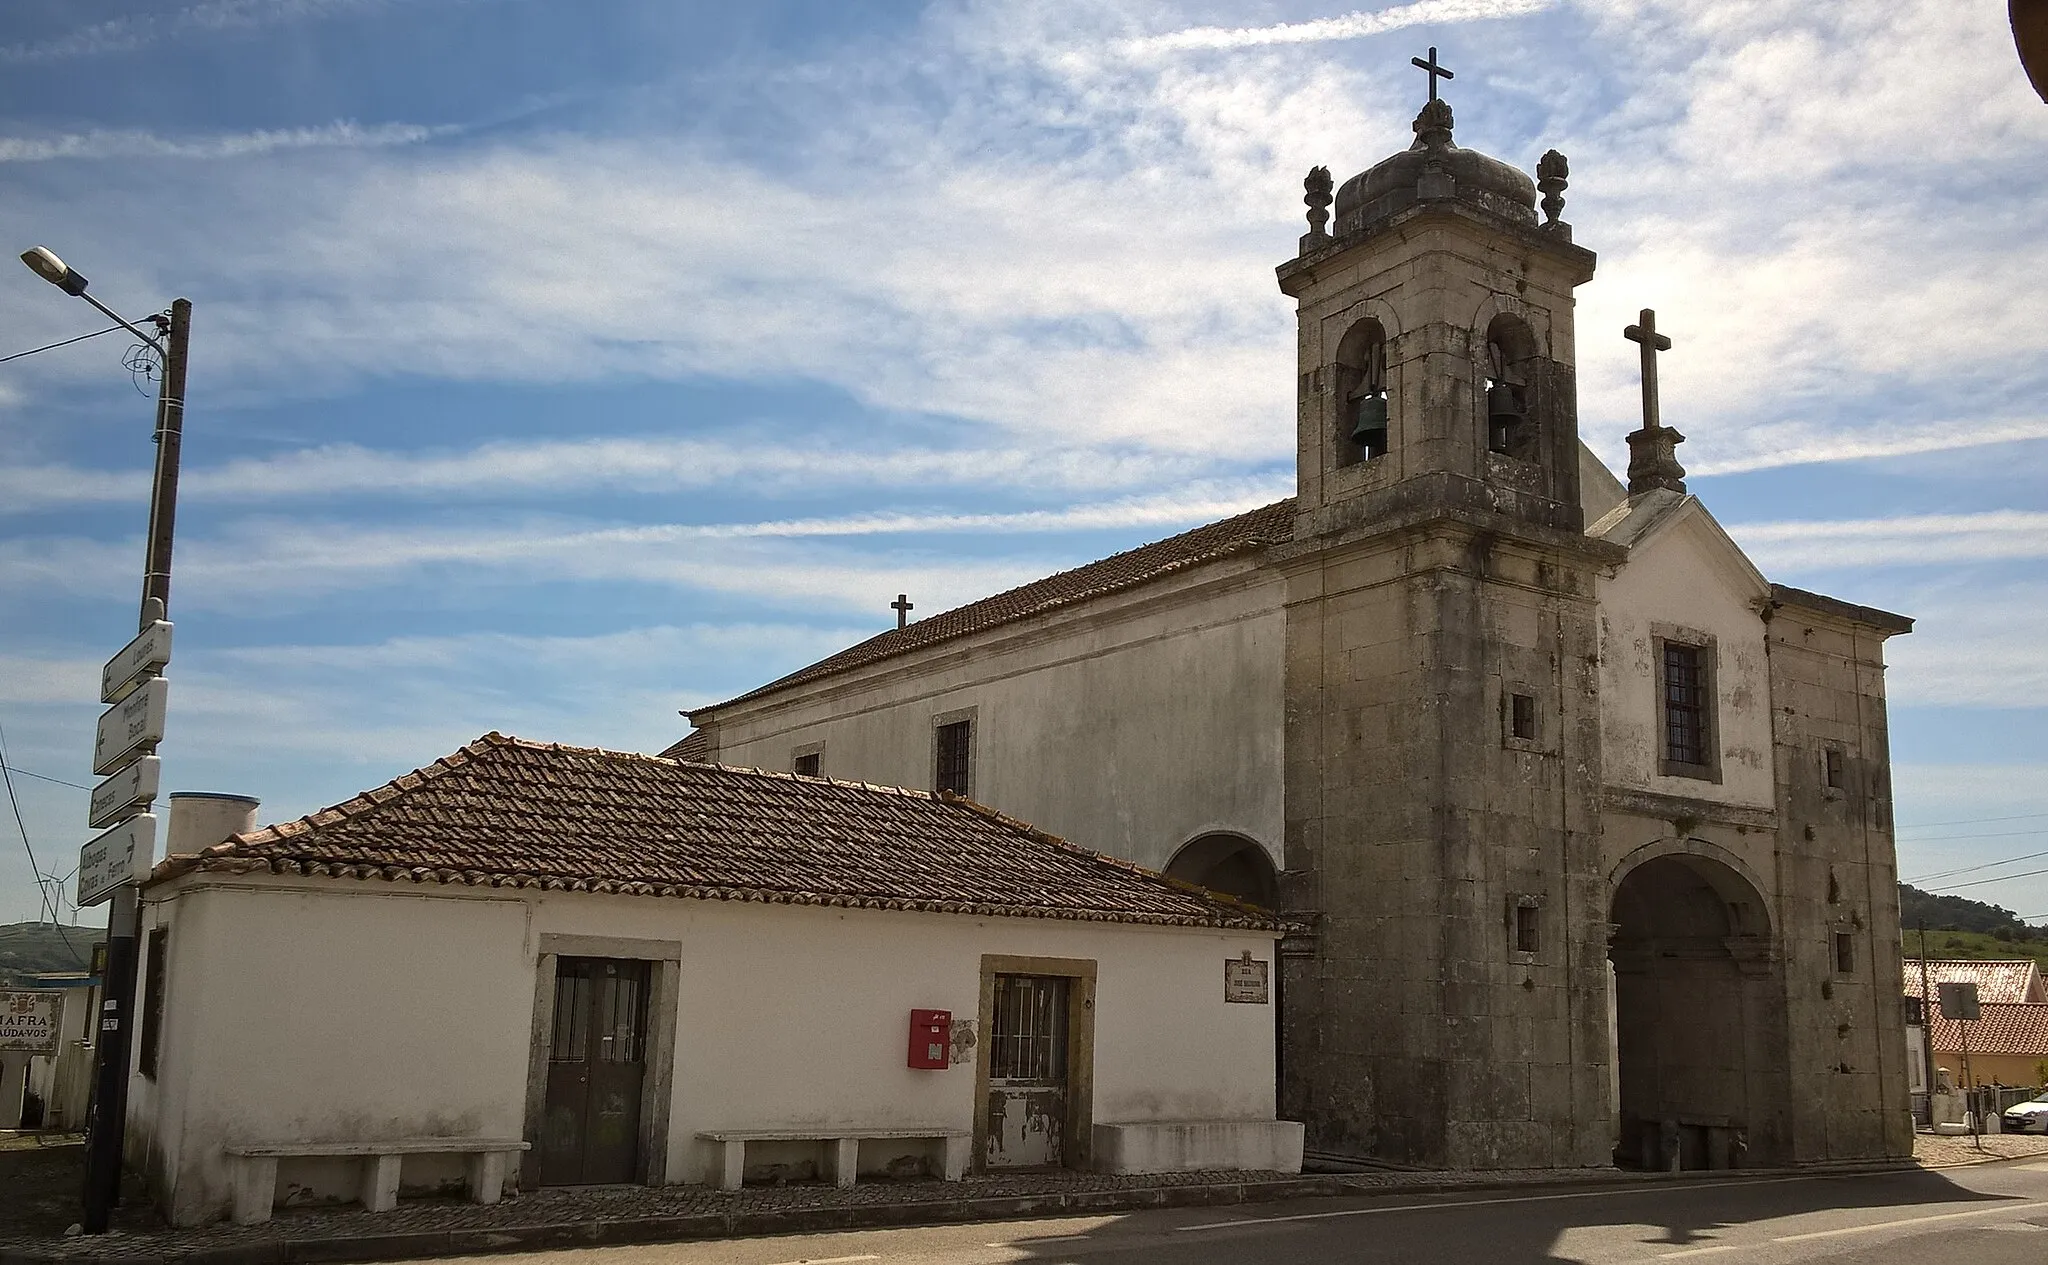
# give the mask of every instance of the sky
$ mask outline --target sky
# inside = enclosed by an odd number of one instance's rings
[[[1581,432],[1615,468],[1639,419],[1636,348],[1619,333],[1646,306],[1676,345],[1661,361],[1664,421],[1683,430],[1690,485],[1770,578],[1916,617],[1887,650],[1901,874],[2048,921],[2048,572],[2048,109],[2026,86],[1999,3],[1814,4],[1785,0],[1430,0],[1369,10],[1303,2],[675,0],[217,0],[196,4],[11,0],[0,15],[0,246],[49,245],[131,320],[186,295],[195,305],[172,612],[177,627],[164,786],[255,795],[276,821],[344,799],[486,733],[654,751],[686,732],[678,710],[728,697],[891,625],[898,591],[924,614],[1292,493],[1293,315],[1270,270],[1294,253],[1308,167],[1348,176],[1407,144],[1424,83],[1407,59],[1437,46],[1463,143],[1529,168],[1551,146],[1571,156],[1565,217],[1601,261],[1578,306]],[[18,827],[48,877],[68,874],[83,840],[98,665],[133,634],[146,514],[152,407],[114,335],[0,364],[0,728],[20,816],[0,815],[0,923],[46,909]],[[8,262],[0,270],[0,356],[103,328],[99,314]]]

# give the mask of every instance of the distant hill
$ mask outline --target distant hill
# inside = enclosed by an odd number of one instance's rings
[[[0,985],[12,985],[25,975],[51,971],[87,970],[92,945],[105,937],[102,928],[62,927],[47,923],[18,923],[0,926]]]
[[[1902,883],[1900,889],[1902,931],[1911,932],[1923,923],[1929,931],[1951,931],[1974,932],[2014,941],[2038,940],[2048,943],[2048,927],[2036,927],[2023,923],[2017,915],[1999,906],[1952,895],[1935,895]]]

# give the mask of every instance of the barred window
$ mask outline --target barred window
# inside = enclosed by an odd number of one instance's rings
[[[821,753],[813,752],[795,756],[793,760],[793,772],[799,775],[813,777],[820,776],[821,764]]]
[[[1673,764],[1708,766],[1710,762],[1707,665],[1705,648],[1676,642],[1665,642],[1663,648],[1664,721],[1666,759]]]
[[[963,720],[937,726],[935,730],[935,769],[934,788],[939,791],[950,792],[964,796],[971,795],[971,721]]]

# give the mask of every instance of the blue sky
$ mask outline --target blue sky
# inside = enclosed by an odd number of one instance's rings
[[[1527,166],[1553,145],[1573,160],[1566,217],[1602,261],[1579,306],[1583,433],[1613,465],[1636,418],[1635,348],[1618,331],[1647,305],[1678,344],[1663,362],[1665,419],[1685,431],[1694,488],[1772,578],[1919,617],[1890,650],[1901,867],[1909,879],[2048,849],[2048,576],[2047,110],[2024,84],[1999,5],[1938,0],[1828,7],[1783,0],[1435,0],[1368,11],[1305,3],[684,3],[679,0],[221,0],[191,6],[15,0],[0,17],[0,245],[49,244],[132,316],[186,294],[196,305],[178,551],[167,786],[258,794],[267,820],[300,814],[427,761],[482,732],[653,750],[684,732],[676,710],[737,692],[888,625],[899,589],[927,613],[1291,491],[1292,312],[1271,277],[1301,231],[1300,176],[1318,162],[1344,176],[1405,145],[1422,83],[1408,56],[1439,46],[1462,142]],[[86,784],[96,667],[133,630],[151,421],[110,337],[0,366],[0,725],[17,769]],[[18,268],[0,271],[0,355],[97,328],[97,315]],[[27,836],[48,870],[69,871],[85,834],[82,790],[17,774]],[[0,817],[0,921],[35,916],[38,892],[11,822]],[[2048,876],[1961,889],[2048,920]],[[2048,859],[1953,876],[1951,883],[2047,868]]]

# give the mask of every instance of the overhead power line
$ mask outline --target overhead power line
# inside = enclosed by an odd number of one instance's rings
[[[63,779],[42,774],[6,764],[0,760],[0,767],[9,772],[42,781],[82,790],[91,791],[92,787]]]
[[[2040,869],[1996,878],[1973,880],[1965,883],[1946,885],[1940,888],[1926,889],[1930,894],[1937,894],[1956,890],[2048,874],[2048,869]]]
[[[6,362],[42,352],[56,349],[127,328],[121,325],[116,325],[108,328],[46,345],[0,357],[0,363]]]
[[[5,753],[6,747],[4,727],[0,727],[0,784],[4,786],[23,846],[36,880],[40,905],[49,913],[51,924],[57,928],[60,940],[64,943],[67,954],[76,961],[78,954],[64,930],[58,898],[53,896],[34,853],[17,796],[15,792]]]
[[[2032,853],[1967,867],[1963,867],[1902,880],[1908,883],[1917,883],[1941,879],[1958,875],[1976,872],[1986,869],[2048,856],[2048,850]]]
[[[1948,826],[1984,824],[1999,822],[2048,818],[2048,813],[2032,813],[2010,816],[1928,823],[1913,823],[1898,828],[1905,830],[1929,829]]]

